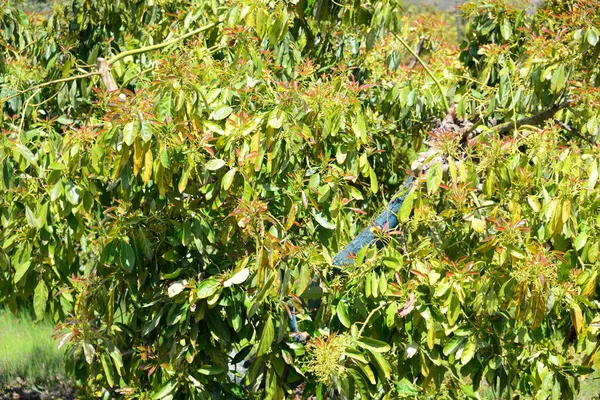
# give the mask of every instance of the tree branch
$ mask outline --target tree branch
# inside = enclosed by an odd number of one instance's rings
[[[17,93],[2,99],[0,99],[0,103],[3,103],[12,99],[27,92],[43,88],[44,87],[59,83],[63,83],[85,78],[92,76],[99,75],[100,72],[94,71],[88,73],[72,76],[67,78],[63,78],[42,83],[17,92]]]
[[[168,40],[164,42],[153,45],[126,51],[120,53],[111,58],[107,61],[107,65],[109,66],[122,59],[126,57],[160,49],[168,46],[172,44],[176,43],[189,37],[200,33],[210,29],[220,24],[220,22],[216,22],[204,26],[187,33],[181,36]]]
[[[427,73],[433,80],[438,88],[442,97],[444,107],[444,111],[448,111],[449,107],[446,97],[445,93],[440,82],[439,81],[425,63],[413,49],[399,36],[395,32],[391,32],[396,38],[411,54],[423,67]]]
[[[564,108],[570,105],[572,102],[570,99],[561,103],[556,104],[551,107],[550,108],[532,116],[515,121],[511,121],[492,127],[491,129],[499,133],[505,133],[510,132],[519,128],[524,125],[531,125],[536,126],[553,117],[555,113]]]
[[[417,45],[415,52],[417,55],[419,57],[424,47],[425,38],[423,37],[421,37]],[[410,62],[408,66],[410,68],[414,68],[417,62],[417,58],[415,57],[413,57]]]
[[[596,143],[592,138],[588,136],[584,136],[581,132],[570,125],[567,124],[555,118],[553,118],[554,122],[556,123],[568,132],[586,141],[590,144],[594,146],[596,145]]]

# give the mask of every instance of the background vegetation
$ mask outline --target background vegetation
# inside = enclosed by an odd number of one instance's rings
[[[453,17],[436,12],[410,13],[396,0],[341,3],[326,1],[74,1],[46,16],[25,14],[6,1],[0,9],[0,97],[2,104],[0,151],[0,301],[15,311],[25,302],[32,304],[38,321],[48,315],[58,324],[57,339],[66,347],[67,373],[74,378],[84,396],[147,398],[282,398],[296,394],[321,398],[478,398],[574,398],[584,377],[598,365],[598,279],[600,192],[598,184],[599,14],[594,0],[550,1],[534,13],[497,0],[464,4],[464,38],[457,47]],[[373,228],[383,246],[365,247],[350,265],[335,269],[331,259],[386,205],[409,174],[415,178],[398,213],[399,229]]]

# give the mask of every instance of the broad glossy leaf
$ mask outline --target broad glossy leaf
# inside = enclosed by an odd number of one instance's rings
[[[210,119],[215,120],[222,120],[226,118],[233,112],[232,108],[226,105],[221,105],[214,110],[209,117]]]
[[[220,286],[219,281],[214,278],[209,278],[202,280],[198,286],[197,291],[197,295],[199,299],[207,298],[213,295],[217,291]]]
[[[349,328],[351,325],[351,321],[348,315],[348,311],[347,307],[343,299],[338,302],[336,309],[337,314],[338,318],[344,327]]]
[[[358,339],[357,344],[362,348],[376,352],[382,353],[387,352],[391,349],[390,345],[384,342],[368,337],[362,337]]]
[[[92,364],[93,361],[95,356],[95,350],[92,344],[86,341],[84,341],[82,345],[84,352],[85,359],[88,364]]]
[[[261,356],[266,354],[270,352],[272,343],[274,338],[274,324],[270,315],[265,322],[260,340],[257,351],[257,356]]]
[[[47,303],[48,297],[48,288],[45,283],[43,279],[40,279],[35,289],[34,293],[33,302],[35,315],[37,320],[40,321],[44,318],[46,310]]]
[[[221,159],[210,159],[205,165],[206,170],[215,171],[221,168],[226,165],[225,161]]]

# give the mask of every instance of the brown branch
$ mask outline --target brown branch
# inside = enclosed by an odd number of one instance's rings
[[[581,132],[570,125],[567,124],[555,118],[553,118],[554,122],[556,123],[568,132],[576,136],[594,146],[596,145],[596,143],[592,138],[588,136],[584,136]]]
[[[525,118],[515,121],[511,121],[498,125],[492,127],[491,129],[499,133],[505,133],[510,132],[519,128],[524,125],[529,125],[536,126],[553,117],[555,113],[568,106],[573,102],[569,100],[554,105],[548,109],[541,112],[530,117]]]

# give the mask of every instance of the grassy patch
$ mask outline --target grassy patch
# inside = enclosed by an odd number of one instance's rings
[[[17,377],[26,381],[30,384],[43,386],[55,383],[59,377],[64,377],[63,351],[57,348],[58,343],[51,337],[52,326],[48,321],[35,324],[27,313],[16,316],[9,311],[0,309],[0,386],[13,385]]]

